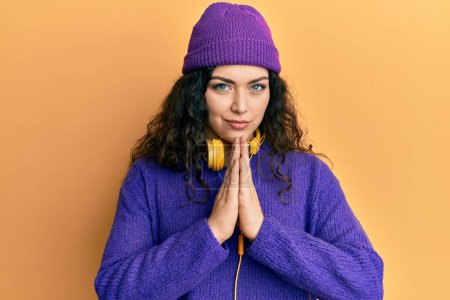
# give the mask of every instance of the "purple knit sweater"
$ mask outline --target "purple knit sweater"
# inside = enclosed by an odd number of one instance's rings
[[[280,170],[291,178],[293,185],[280,201],[277,192],[288,185],[272,177],[269,168],[269,144],[265,141],[259,151],[250,161],[253,179],[264,216],[263,222],[256,239],[252,242],[246,239],[238,280],[237,299],[308,299],[308,291],[313,299],[382,299],[384,263],[373,247],[362,227],[347,202],[338,180],[327,165],[315,155],[290,151]],[[233,299],[235,278],[239,259],[237,251],[238,228],[222,245],[218,242],[206,221],[212,210],[215,197],[222,183],[226,169],[216,172],[208,169],[206,161],[202,163],[203,173],[202,180],[208,183],[211,190],[210,198],[203,204],[191,203],[181,208],[180,204],[186,204],[184,173],[161,167],[154,158],[140,158],[130,168],[120,189],[115,216],[94,284],[98,299]],[[194,178],[194,184],[197,189],[196,202],[207,193]],[[276,155],[274,160],[279,161],[281,157]]]

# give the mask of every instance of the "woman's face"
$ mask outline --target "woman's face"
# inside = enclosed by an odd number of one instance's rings
[[[207,139],[216,138],[221,139],[226,143],[232,143],[234,137],[244,136],[245,140],[248,141],[254,137],[254,132],[258,127],[262,120],[270,98],[268,70],[262,67],[246,65],[220,65],[215,68],[206,90],[205,95],[208,114],[208,122],[205,134]],[[240,129],[235,127],[229,122],[234,120],[248,122],[245,128]]]

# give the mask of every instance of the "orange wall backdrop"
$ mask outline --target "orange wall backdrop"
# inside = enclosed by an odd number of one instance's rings
[[[179,75],[193,25],[211,1],[22,1],[0,2],[0,234],[1,238],[0,291],[2,299],[95,299],[94,280],[115,212],[120,182],[126,171],[131,147],[145,132],[146,125]],[[281,74],[290,84],[299,105],[302,123],[315,150],[329,155],[350,204],[385,263],[385,299],[450,299],[450,219],[449,215],[450,91],[450,6],[448,1],[280,1],[241,1],[257,8],[267,20],[280,53]]]

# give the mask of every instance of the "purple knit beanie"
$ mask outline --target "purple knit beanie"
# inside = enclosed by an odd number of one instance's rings
[[[209,5],[193,28],[188,47],[188,52],[184,58],[184,62],[181,73],[185,74],[194,69],[207,66],[228,65],[251,65],[260,66],[278,73],[281,71],[278,51],[273,42],[270,29],[261,14],[251,6],[235,4],[224,2],[217,2]]]

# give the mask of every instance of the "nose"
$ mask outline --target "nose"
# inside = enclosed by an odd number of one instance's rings
[[[244,92],[236,91],[235,96],[234,94],[233,104],[231,108],[233,112],[240,114],[246,113],[247,111],[247,102],[246,95]]]

